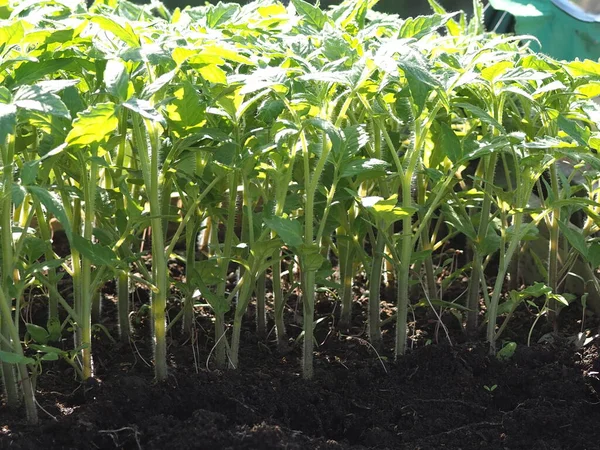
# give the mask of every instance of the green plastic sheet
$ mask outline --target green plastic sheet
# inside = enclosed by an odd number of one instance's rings
[[[517,34],[535,36],[540,42],[532,42],[531,46],[534,50],[543,52],[555,58],[564,60],[585,59],[599,60],[600,56],[600,23],[588,23],[577,20],[556,6],[549,0],[490,0],[490,4],[496,9],[506,11],[515,16],[516,23],[515,30]]]

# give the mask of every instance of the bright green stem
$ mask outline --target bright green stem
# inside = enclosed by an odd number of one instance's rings
[[[259,275],[257,280],[256,287],[256,326],[257,334],[260,339],[265,339],[267,332],[266,302],[266,276],[264,272]]]
[[[285,299],[283,292],[281,278],[281,261],[279,257],[273,265],[272,270],[273,295],[274,301],[274,313],[275,327],[277,338],[278,351],[285,351],[287,348],[287,339],[284,319]]]
[[[306,379],[312,379],[314,374],[313,361],[313,342],[314,320],[315,290],[315,276],[316,274],[314,270],[306,270],[302,272],[303,310],[303,330],[304,334],[303,349],[303,377]]]
[[[130,292],[129,294],[130,283],[129,274],[126,272],[120,272],[118,276],[117,283],[118,307],[118,323],[120,340],[125,343],[129,342],[131,331],[130,326],[129,315],[130,309],[129,300]]]
[[[47,328],[51,333],[51,339],[58,339],[59,336],[53,336],[51,330],[54,330],[55,326],[60,323],[59,321],[58,298],[50,291],[48,294],[48,315]],[[40,203],[36,201],[34,206],[38,224],[40,235],[45,242],[50,242],[52,238],[51,230],[43,211]],[[47,269],[48,274],[47,277],[51,284],[56,284],[57,280],[56,271],[53,267]],[[49,247],[45,253],[46,261],[50,261],[55,258],[53,250]]]
[[[476,242],[472,243],[473,247],[473,266],[468,288],[467,307],[469,310],[467,314],[466,329],[469,334],[474,334],[477,329],[477,325],[479,310],[479,290],[482,276],[483,276],[483,255],[478,250],[478,246],[481,245],[486,238],[490,220],[490,215],[492,199],[492,192],[497,160],[497,154],[494,153],[487,158],[484,177],[485,183],[480,219]]]
[[[91,288],[91,262],[89,258],[82,255],[81,266],[81,309],[79,312],[82,323],[80,324],[81,338],[81,342],[85,347],[82,351],[82,371],[84,380],[93,376],[92,348],[91,350],[92,338],[91,328],[92,322],[92,305],[95,301],[97,294]],[[90,161],[89,178],[86,174],[86,179],[84,187],[85,214],[83,228],[83,238],[89,241],[92,239],[93,226],[95,215],[95,197],[98,174],[98,166],[95,158],[96,152],[92,151],[92,157]]]
[[[221,267],[221,281],[218,286],[217,291],[217,297],[225,302],[225,294],[229,263],[233,246],[233,242],[235,234],[235,225],[237,210],[237,193],[238,181],[237,172],[230,173],[229,194],[227,209],[228,209],[225,235],[223,249]],[[215,311],[215,361],[218,367],[226,367],[226,357],[225,324],[224,313],[219,311]]]
[[[196,262],[195,245],[198,226],[198,219],[197,214],[193,214],[190,219],[186,227],[186,279],[188,283],[192,279],[192,275]],[[193,298],[194,292],[190,285],[188,288],[183,306],[183,314],[182,331],[185,337],[191,337],[193,331],[194,313],[193,304],[194,306],[194,300]]]
[[[352,290],[354,271],[353,273],[354,247],[351,238],[344,227],[338,227],[336,231],[339,261],[339,265],[341,288],[341,305],[340,328],[344,330],[348,329],[351,320],[352,306]]]
[[[34,391],[30,376],[26,364],[17,364],[17,368],[20,379],[18,381],[22,389],[27,419],[30,424],[37,424],[38,420]],[[10,320],[3,323],[3,329],[5,328],[12,344],[12,352],[22,358],[24,355],[18,331],[14,323]],[[3,317],[11,317],[11,309],[9,305],[10,299],[6,297],[4,289],[0,289],[0,315]],[[12,365],[8,365],[12,370]]]
[[[12,307],[12,299],[9,293],[9,287],[13,282],[13,268],[12,207],[12,193],[13,177],[12,172],[14,152],[14,140],[11,139],[9,143],[1,148],[3,172],[3,187],[1,207],[1,235],[2,251],[1,286],[3,297],[2,301],[8,313],[2,313],[1,332],[5,339],[0,347],[5,351],[12,351],[7,343],[11,341],[11,327],[15,326],[11,313]],[[12,364],[2,362],[2,369],[4,386],[8,406],[12,408],[19,404],[19,395],[17,383]]]
[[[301,138],[303,150],[305,182],[306,187],[305,194],[304,242],[308,255],[301,255],[300,260],[302,272],[303,312],[303,330],[304,334],[303,351],[303,377],[310,380],[314,375],[313,365],[313,341],[315,292],[316,268],[309,263],[311,249],[315,247],[314,224],[314,201],[319,181],[327,160],[331,147],[327,140],[326,132],[322,134],[322,150],[312,175],[310,169],[310,156],[304,132],[301,132]],[[320,239],[318,239],[316,245],[319,251]]]
[[[558,293],[558,263],[559,241],[559,233],[560,207],[553,207],[551,217],[550,215],[549,238],[548,271],[548,286],[554,294]],[[553,200],[555,203],[559,198],[559,184],[556,164],[552,164],[550,167],[551,187],[554,199]],[[555,332],[558,332],[557,311],[558,302],[554,299],[550,299],[548,306],[548,320],[553,326]]]
[[[157,290],[153,292],[151,308],[153,323],[153,341],[155,365],[155,376],[158,381],[164,381],[167,377],[166,313],[167,300],[169,289],[167,260],[168,256],[165,252],[164,237],[162,225],[162,214],[160,198],[160,190],[163,177],[159,169],[159,140],[158,131],[149,121],[144,128],[141,117],[134,115],[134,135],[138,149],[138,156],[147,191],[150,210],[152,233],[152,259],[154,284]]]
[[[234,319],[232,338],[231,353],[229,362],[230,368],[237,369],[239,366],[239,353],[242,322],[244,316],[249,302],[254,284],[254,278],[250,272],[246,271],[238,283],[235,289],[239,289],[239,294]]]
[[[432,253],[430,253],[423,262],[423,266],[425,270],[425,274],[426,280],[425,284],[428,296],[431,300],[437,297],[436,293],[437,289],[434,274],[434,269]],[[425,224],[422,229],[420,238],[421,250],[425,252],[427,251],[431,252],[433,251],[430,234],[430,224]],[[419,205],[424,205],[426,201],[425,195],[426,193],[427,183],[423,175],[419,174],[417,177],[418,183],[417,190],[418,198],[417,200]],[[423,223],[425,219],[425,214],[420,211],[419,218],[421,223]]]
[[[404,354],[406,349],[407,335],[407,318],[409,299],[410,263],[413,251],[412,230],[412,216],[407,216],[402,221],[401,253],[398,268],[397,281],[398,285],[397,298],[396,332],[395,347],[395,358]],[[403,182],[403,207],[407,208],[411,207],[412,202],[411,195],[410,176],[405,176]]]
[[[510,242],[506,253],[503,252],[505,246],[501,249],[498,273],[494,286],[493,292],[488,305],[487,318],[488,322],[487,327],[487,339],[490,345],[489,350],[489,355],[495,355],[496,351],[496,342],[500,334],[496,332],[496,326],[499,302],[501,296],[505,278],[514,254],[520,246],[520,239],[517,237],[520,236],[522,223],[522,213],[518,212],[515,214],[513,236],[514,236]]]
[[[378,227],[376,240],[373,247],[373,255],[371,271],[369,279],[368,325],[368,334],[370,342],[374,348],[379,349],[381,345],[380,310],[380,295],[382,276],[382,271],[386,239],[384,235],[387,231],[381,222]]]

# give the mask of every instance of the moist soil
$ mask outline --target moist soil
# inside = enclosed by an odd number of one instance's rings
[[[582,310],[575,305],[563,311],[559,335],[551,334],[541,319],[533,329],[530,347],[525,344],[536,315],[523,307],[514,315],[506,337],[519,343],[515,352],[506,362],[489,355],[484,340],[466,341],[453,313],[437,316],[428,311],[414,310],[409,352],[393,361],[393,320],[385,322],[383,348],[378,353],[367,343],[365,330],[366,300],[364,281],[357,277],[352,325],[344,334],[334,327],[340,305],[321,293],[317,311],[315,375],[311,382],[301,379],[300,329],[296,296],[290,295],[287,313],[290,350],[278,353],[273,332],[263,340],[256,337],[252,308],[244,326],[239,369],[222,371],[214,367],[211,315],[209,309],[199,305],[193,338],[183,337],[175,325],[169,337],[169,377],[165,383],[154,382],[149,322],[141,307],[149,296],[139,286],[134,294],[133,337],[128,343],[113,342],[99,327],[93,341],[96,377],[83,383],[77,381],[69,365],[59,362],[47,363],[36,383],[41,424],[28,427],[21,413],[0,408],[0,449],[365,449],[548,449],[600,449],[600,339],[591,337],[583,346],[576,346],[571,338],[577,334]],[[104,291],[102,323],[111,335],[117,336],[113,286],[109,284]],[[597,318],[587,317],[585,327],[597,331]],[[180,278],[184,269],[172,262],[171,275]],[[382,319],[392,315],[391,304],[383,303]],[[181,305],[173,299],[169,313],[172,318]],[[32,313],[33,317],[43,313],[43,304]]]

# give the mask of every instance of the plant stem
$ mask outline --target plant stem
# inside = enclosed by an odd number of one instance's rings
[[[548,275],[548,286],[554,294],[558,294],[558,264],[559,242],[559,233],[560,207],[553,206],[550,218],[549,233]],[[551,164],[550,169],[551,187],[553,200],[552,203],[556,203],[559,199],[559,184],[556,164]],[[548,305],[548,322],[552,324],[555,333],[558,331],[557,312],[558,301],[551,298]]]
[[[134,132],[135,143],[138,149],[138,156],[148,195],[150,210],[152,233],[152,272],[156,291],[153,291],[151,309],[153,321],[153,342],[155,365],[155,376],[158,382],[166,380],[167,376],[166,317],[166,308],[169,289],[167,260],[168,256],[165,252],[164,237],[162,226],[162,215],[160,197],[160,190],[163,177],[159,169],[159,140],[158,131],[155,125],[148,121],[144,121],[138,114],[133,114]]]
[[[380,312],[380,295],[384,254],[386,239],[384,235],[387,231],[383,222],[377,223],[377,234],[373,248],[371,273],[369,279],[368,329],[368,334],[371,345],[376,349],[380,349],[381,345]]]
[[[12,225],[13,211],[12,196],[13,176],[12,172],[14,155],[14,139],[10,138],[7,145],[1,145],[2,166],[3,170],[1,212],[2,252],[1,283],[0,288],[3,296],[2,301],[5,305],[7,313],[3,311],[1,323],[1,333],[4,338],[0,348],[4,351],[10,352],[12,348],[7,344],[12,341],[10,331],[14,324],[11,312],[12,308],[12,299],[8,288],[13,284],[13,248]],[[19,403],[19,395],[18,386],[12,364],[2,362],[2,372],[7,405],[12,408],[16,408]]]
[[[473,263],[471,275],[468,288],[467,306],[468,310],[466,324],[467,333],[473,336],[476,332],[478,327],[480,280],[483,276],[483,256],[478,248],[486,238],[490,221],[489,222],[492,199],[492,191],[494,183],[494,179],[497,160],[497,154],[495,153],[482,161],[484,165],[484,178],[485,182],[484,193],[480,215],[480,220],[476,240],[472,245],[473,257]]]
[[[120,272],[117,279],[118,312],[118,324],[120,340],[125,343],[129,342],[131,330],[129,319],[129,309],[130,283],[129,274],[126,272]]]

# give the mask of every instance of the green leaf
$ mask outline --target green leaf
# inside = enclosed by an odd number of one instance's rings
[[[307,245],[303,244],[297,248],[297,252],[300,259],[300,265],[303,271],[315,271],[319,269],[323,264],[327,260],[320,254],[319,247],[315,244]]]
[[[108,61],[104,70],[104,84],[108,93],[116,98],[120,101],[124,101],[128,98],[129,76],[127,69],[122,61],[114,59]]]
[[[412,18],[406,18],[400,30],[399,37],[404,38],[409,38],[420,39],[420,38],[431,34],[441,27],[457,13],[443,15],[437,14],[426,16],[420,16]]]
[[[239,5],[234,3],[224,3],[220,2],[216,5],[212,6],[208,11],[206,18],[207,26],[211,28],[217,28],[219,25],[223,25],[228,23],[239,13],[241,9]]]
[[[130,47],[135,48],[140,47],[140,43],[139,38],[129,24],[121,25],[111,18],[104,15],[95,15],[91,17],[91,21],[99,25],[102,29],[111,33],[120,39]]]
[[[49,93],[43,86],[34,85],[32,86],[21,86],[14,95],[14,104],[21,109],[28,111],[35,111],[53,116],[62,117],[67,119],[71,119],[70,113],[67,107],[60,98],[60,97],[53,93]]]
[[[49,338],[49,334],[46,329],[40,326],[31,323],[27,323],[26,326],[27,331],[31,337],[36,343],[41,344],[47,344]]]
[[[163,124],[167,123],[166,122],[163,116],[151,105],[149,101],[145,100],[141,100],[136,98],[132,98],[121,104],[126,108],[137,113],[141,116],[149,120]]]
[[[454,106],[461,108],[469,112],[474,116],[478,118],[483,122],[494,127],[498,130],[505,134],[506,134],[506,130],[504,128],[497,120],[492,117],[486,112],[480,108],[476,106],[469,103],[459,102],[454,104]]]
[[[564,65],[564,67],[568,73],[572,76],[578,77],[583,76],[588,76],[596,78],[600,76],[600,62],[585,59],[584,61],[572,61]]]
[[[116,105],[110,101],[105,103],[99,103],[78,114],[78,118],[73,121],[73,127],[67,136],[66,141],[71,146],[84,146],[97,143],[101,143],[118,128],[118,122]]]
[[[343,162],[340,171],[340,178],[351,177],[357,175],[372,175],[385,174],[385,170],[390,164],[385,161],[374,158],[366,159],[368,158],[361,158],[359,159],[355,159]]]
[[[451,127],[445,123],[440,123],[440,130],[434,138],[434,144],[440,148],[443,157],[444,156],[448,157],[452,163],[456,163],[462,159],[463,155],[461,142]]]
[[[340,130],[336,127],[330,122],[324,119],[318,118],[313,118],[306,120],[305,124],[309,124],[325,132],[331,141],[332,145],[331,151],[335,154],[341,151],[343,139]]]
[[[386,199],[376,196],[371,196],[360,198],[362,204],[377,220],[381,220],[388,226],[397,221],[412,216],[418,209],[413,207],[407,208],[398,206],[398,197],[396,194]]]
[[[71,246],[83,256],[91,261],[95,266],[107,266],[110,268],[114,268],[119,265],[117,256],[111,248],[98,244],[94,244],[89,240],[77,235],[72,235]]]
[[[593,242],[590,246],[587,257],[588,262],[591,264],[593,269],[596,269],[600,267],[600,243],[598,242]]]
[[[277,216],[273,216],[264,219],[265,225],[277,233],[277,234],[283,241],[287,245],[291,247],[300,247],[303,243],[303,231],[301,222],[296,219],[285,219]]]
[[[0,103],[0,145],[4,145],[9,134],[14,134],[16,125],[16,112],[17,110],[15,105],[11,104]]]
[[[47,209],[61,224],[69,240],[71,239],[72,233],[70,222],[67,217],[64,207],[60,198],[55,192],[51,192],[44,188],[36,186],[27,186],[26,188],[29,193]]]
[[[415,106],[417,107],[416,116],[420,115],[429,96],[432,90],[440,85],[438,81],[432,76],[425,62],[418,60],[413,56],[400,59],[398,63],[401,69],[404,71]]]
[[[578,251],[583,257],[587,259],[588,253],[588,249],[584,235],[579,231],[574,230],[571,226],[562,221],[559,221],[558,224],[560,228],[561,232],[567,239],[570,245]]]
[[[291,2],[299,15],[300,15],[305,23],[319,31],[323,29],[324,25],[331,21],[320,8],[312,5],[309,3],[302,0],[291,0]]]
[[[581,146],[586,148],[588,138],[585,133],[581,126],[580,126],[575,122],[565,117],[561,114],[559,114],[557,120],[558,126]]]
[[[4,351],[0,351],[0,361],[10,364],[33,364],[35,361],[31,358],[16,354]]]
[[[502,361],[506,361],[512,358],[517,348],[517,344],[516,343],[511,341],[507,343],[497,352],[496,356],[498,360]]]

